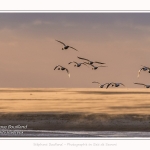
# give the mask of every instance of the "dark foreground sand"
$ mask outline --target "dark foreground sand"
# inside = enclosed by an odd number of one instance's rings
[[[16,114],[6,114],[0,115],[0,123],[1,129],[3,126],[7,126],[11,125],[10,128],[8,129],[13,129],[11,126],[15,126],[20,125],[21,127],[17,129],[32,130],[60,130],[81,131],[150,131],[150,115],[137,115],[133,114],[123,115],[117,115],[97,114],[73,114],[67,113],[63,114],[55,113],[56,114],[48,113],[18,113]]]
[[[26,130],[50,130],[73,131],[150,131],[150,89],[115,89],[111,90],[101,89],[0,89],[0,129],[1,131],[4,127],[10,130],[17,130],[21,129]],[[25,125],[26,129],[23,128]]]

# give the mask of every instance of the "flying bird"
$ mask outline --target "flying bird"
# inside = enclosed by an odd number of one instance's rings
[[[68,64],[75,63],[74,67],[75,65],[75,67],[79,67],[83,64],[87,66],[85,62],[83,63],[78,63],[74,61],[73,62],[69,62]]]
[[[147,88],[150,88],[150,85],[148,85],[141,83],[133,83],[135,84],[142,85]]]
[[[114,87],[112,86],[117,87],[121,85],[125,86],[125,85],[121,83],[116,83],[112,82],[108,84],[106,88],[109,88],[107,87],[111,86]]]
[[[98,82],[94,81],[91,83],[98,83],[100,88],[103,88],[106,84],[110,84],[109,83],[101,84]]]
[[[64,43],[60,41],[56,40],[58,42],[64,45],[65,46],[61,49],[64,50],[68,50],[66,49],[71,48],[77,51],[78,51],[78,50],[72,47],[67,45]]]
[[[106,66],[96,66],[86,63],[91,66],[92,66],[92,69],[95,70],[96,70],[100,67],[108,67]]]
[[[138,76],[137,77],[141,76],[140,75],[140,73],[143,69],[143,71],[148,71],[149,74],[150,72],[150,68],[145,66],[143,66],[138,72]]]
[[[56,70],[54,69],[63,70],[61,71],[66,70],[67,71],[69,78],[70,76],[70,74],[68,69],[64,67],[60,66],[62,65],[58,65],[53,69]]]
[[[88,61],[88,64],[92,65],[93,63],[104,64],[105,64],[105,63],[94,61],[89,60],[85,58],[77,57],[80,59]]]

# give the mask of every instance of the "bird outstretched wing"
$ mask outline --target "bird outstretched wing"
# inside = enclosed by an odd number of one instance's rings
[[[80,59],[86,60],[89,61],[91,61],[85,58],[83,58],[76,56]]]
[[[150,69],[150,68],[146,66],[140,65],[144,67],[142,68],[145,68]]]
[[[105,64],[105,63],[95,61],[94,63]]]
[[[74,61],[72,62],[76,63],[78,66],[78,63]]]
[[[78,51],[78,50],[70,46],[69,47],[71,48],[77,51]]]
[[[86,63],[89,65],[93,67],[97,67],[92,64],[90,64]]]
[[[64,45],[65,46],[66,46],[63,42],[56,40],[58,42]]]
[[[141,70],[143,70],[143,68],[141,68],[138,72],[138,76],[137,77],[141,76],[140,75]]]
[[[103,86],[107,84],[108,84],[110,83],[107,83],[103,84]]]
[[[82,63],[80,63],[86,65],[86,67],[88,63],[84,62]]]
[[[91,82],[94,83],[98,83],[100,86],[100,83],[95,81]]]
[[[110,85],[115,84],[111,82],[110,84],[109,82],[106,88],[107,89]]]
[[[54,69],[54,70],[58,67],[60,66],[61,67],[63,66],[57,65]]]
[[[70,74],[68,69],[65,68],[65,69],[67,72],[70,79]]]
[[[73,61],[74,62],[69,62],[68,64],[74,63],[79,64],[77,62]]]
[[[141,83],[135,83],[133,84],[144,85],[145,87],[145,84]]]
[[[120,84],[124,86],[126,86],[122,83],[118,83]]]
[[[108,67],[106,66],[96,66],[99,67]]]

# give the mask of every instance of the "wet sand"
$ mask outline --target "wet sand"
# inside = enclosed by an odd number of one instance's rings
[[[27,126],[27,130],[53,130],[76,131],[150,131],[150,89],[127,89],[123,88],[119,89],[97,89],[92,89],[0,89],[0,127],[11,125],[12,126],[20,125],[21,126]]]

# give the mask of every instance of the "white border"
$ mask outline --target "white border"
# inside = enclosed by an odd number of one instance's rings
[[[26,10],[28,11],[33,10],[37,11],[44,10],[57,10],[55,11],[64,10],[68,10],[72,11],[76,10],[80,11],[81,10],[83,11],[98,10],[110,11],[108,10],[117,11],[115,10],[121,11],[123,10],[130,11],[150,10],[149,3],[149,1],[147,0],[105,0],[1,0],[0,10],[5,10],[12,11],[10,10],[21,11]]]
[[[138,1],[130,0],[123,1],[121,0],[93,0],[89,2],[88,2],[84,0],[50,0],[4,0],[2,1],[1,2],[0,9],[0,13],[148,13],[150,12],[149,1],[147,0]],[[17,150],[31,148],[32,150],[36,149],[43,149],[41,150],[55,148],[60,149],[65,148],[65,150],[70,150],[70,148],[76,148],[81,149],[86,148],[103,149],[113,149],[117,150],[130,148],[131,149],[140,148],[138,149],[144,148],[145,150],[150,149],[150,145],[149,143],[150,138],[40,138],[42,137],[34,138],[17,138],[13,137],[15,138],[0,138],[0,146],[4,149],[13,149]],[[94,146],[86,147],[66,146],[60,147],[56,146],[52,147],[33,146],[34,143],[43,143],[48,142],[46,141],[55,143],[59,142],[63,143],[68,142],[75,143],[96,143],[98,142],[111,143],[110,141],[117,143],[117,147],[108,147]]]
[[[24,139],[20,138],[22,139],[14,139],[0,140],[0,146],[4,148],[3,149],[9,149],[15,148],[15,150],[21,150],[19,149],[25,150],[29,148],[33,150],[42,149],[42,150],[57,149],[61,149],[65,148],[65,150],[68,150],[78,148],[78,150],[83,149],[89,149],[93,148],[98,150],[100,149],[104,149],[104,150],[108,149],[113,150],[135,149],[137,148],[140,149],[144,148],[144,150],[148,150],[150,149],[150,145],[149,143],[150,141],[145,139],[146,140],[124,139],[126,140],[118,139],[95,139],[54,139],[44,138],[43,140],[39,139]]]

